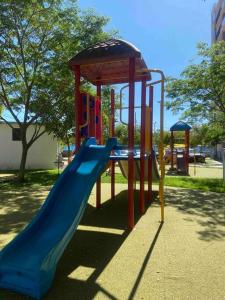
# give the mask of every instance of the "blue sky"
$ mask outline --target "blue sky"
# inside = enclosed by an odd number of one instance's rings
[[[98,0],[79,0],[79,6],[83,9],[90,8],[94,8],[98,14],[110,17],[110,21],[106,29],[117,29],[122,38],[132,43],[139,48],[149,68],[159,68],[163,70],[166,76],[173,76],[178,77],[181,71],[189,64],[192,59],[196,58],[196,44],[201,41],[211,44],[211,9],[215,1],[213,0],[156,0]],[[169,129],[179,118],[179,114],[175,116],[165,110],[165,129]],[[155,106],[155,119],[158,127],[158,110]]]

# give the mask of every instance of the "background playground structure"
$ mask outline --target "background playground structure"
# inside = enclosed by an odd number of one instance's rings
[[[178,174],[184,174],[188,175],[189,173],[189,143],[190,145],[189,138],[191,126],[181,121],[179,121],[173,125],[170,129],[171,133],[171,138],[170,145],[171,157],[170,162],[171,160],[171,169],[173,172],[174,168],[174,161],[176,164],[176,168],[175,168]],[[176,132],[177,131],[184,131],[184,149],[175,148],[174,146],[175,140],[174,132]]]

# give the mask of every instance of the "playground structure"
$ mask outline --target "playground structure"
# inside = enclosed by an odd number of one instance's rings
[[[170,152],[171,158],[170,157],[171,166],[171,170],[176,170],[178,174],[182,174],[187,175],[189,174],[189,142],[191,126],[181,121],[179,121],[173,125],[170,129],[171,133]],[[176,131],[184,131],[184,149],[178,149],[174,147],[175,141],[175,137],[174,132],[178,132]],[[174,166],[176,163],[176,169],[175,166]]]
[[[163,117],[164,95],[164,76],[162,71],[154,69],[147,69],[146,65],[139,50],[132,45],[122,40],[111,40],[94,45],[79,53],[70,60],[69,64],[75,75],[76,125],[76,147],[77,153],[72,161],[58,178],[47,197],[43,206],[28,226],[7,245],[0,251],[0,287],[12,290],[39,299],[50,289],[53,280],[58,262],[81,220],[91,191],[97,180],[97,207],[101,206],[101,183],[100,176],[105,169],[111,157],[111,196],[115,198],[115,152],[124,148],[117,146],[117,141],[115,137],[115,97],[113,88],[111,92],[111,123],[110,136],[106,144],[102,146],[101,95],[101,86],[105,84],[129,83],[128,128],[128,154],[127,159],[128,195],[128,228],[132,229],[134,225],[134,181],[137,174],[134,163],[137,158],[140,172],[140,182],[139,209],[142,214],[145,210],[145,178],[148,182],[148,199],[150,202],[152,195],[152,185],[153,167],[155,163],[152,148],[153,91],[154,85],[159,84],[161,88],[160,115],[160,139],[159,158],[160,164],[159,193],[161,212],[161,222],[164,222],[164,199],[163,182],[164,178],[163,145]],[[141,82],[141,136],[140,155],[135,158],[134,137],[135,82]],[[97,97],[92,97],[80,91],[81,76],[97,87]],[[156,73],[160,75],[160,79],[156,81],[151,81],[151,73]],[[146,105],[146,93],[149,89],[149,105]],[[116,155],[116,161],[122,158]]]
[[[159,84],[161,89],[160,114],[160,139],[159,152],[160,176],[154,176],[159,178],[159,194],[161,209],[161,222],[164,218],[163,184],[165,169],[164,171],[163,150],[163,120],[164,98],[164,75],[161,70],[153,69],[148,69],[145,62],[137,48],[128,42],[121,40],[112,39],[108,41],[98,43],[80,52],[69,61],[69,65],[75,76],[76,122],[76,151],[79,151],[82,139],[91,136],[95,136],[100,145],[102,142],[102,125],[100,103],[101,105],[101,89],[103,85],[127,84],[120,89],[120,120],[123,124],[122,117],[122,109],[128,109],[128,123],[124,123],[128,126],[128,153],[127,158],[113,155],[111,163],[111,198],[115,199],[115,161],[121,161],[120,165],[128,180],[128,229],[134,228],[134,183],[137,171],[137,165],[134,160],[139,160],[139,168],[140,178],[137,178],[140,182],[139,210],[142,215],[145,211],[144,186],[145,179],[147,179],[148,185],[148,200],[151,201],[152,193],[152,182],[155,172],[155,158],[153,154],[153,143],[152,139],[153,123],[153,100],[154,86]],[[135,108],[141,109],[141,133],[140,154],[138,158],[135,154],[134,143],[135,116]],[[96,86],[96,96],[95,101],[90,95],[81,93],[81,77],[92,84]],[[115,92],[112,88],[111,96],[110,136],[115,138]],[[141,103],[138,107],[135,102],[135,82],[141,82]],[[101,205],[101,178],[99,178],[96,185],[96,205],[98,209]],[[129,92],[129,101],[127,107],[123,107],[122,100],[122,91],[128,87]],[[151,81],[153,73],[160,74],[160,79],[156,81]],[[148,104],[146,104],[147,90],[149,94]],[[95,107],[92,103],[96,103]],[[92,102],[88,103],[89,102],[92,98]],[[127,163],[122,161],[127,160]]]

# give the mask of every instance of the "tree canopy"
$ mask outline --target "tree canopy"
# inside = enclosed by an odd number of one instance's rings
[[[167,108],[174,112],[183,111],[183,118],[188,120],[192,124],[200,121],[206,123],[213,124],[212,128],[217,131],[222,129],[225,130],[225,41],[221,41],[214,44],[210,47],[203,43],[198,44],[197,48],[198,50],[198,63],[187,66],[181,74],[180,79],[172,78],[168,78],[166,87],[167,97],[171,99],[167,103]]]
[[[225,131],[222,127],[218,127],[216,124],[212,124],[210,127],[208,124],[203,124],[201,125],[197,125],[193,126],[191,131],[190,138],[190,145],[194,147],[198,145],[215,145],[219,143],[220,141],[225,139]]]
[[[74,82],[73,77],[67,65],[68,59],[89,45],[113,36],[115,32],[105,32],[104,27],[108,21],[107,17],[97,15],[94,11],[89,10],[84,12],[79,9],[77,5],[77,1],[49,0],[44,1],[36,0],[19,1],[17,0],[9,0],[0,3],[0,106],[7,110],[18,125],[21,130],[22,143],[23,149],[20,167],[20,176],[23,180],[28,149],[46,130],[45,125],[48,129],[52,130],[51,122],[56,120],[64,122],[66,117],[65,113],[67,105],[71,107],[72,103]],[[28,141],[26,135],[27,129],[30,125],[34,126],[34,134]],[[10,127],[12,125],[0,113],[0,120],[6,122]],[[71,122],[65,122],[70,127]],[[18,114],[23,115],[19,119]]]

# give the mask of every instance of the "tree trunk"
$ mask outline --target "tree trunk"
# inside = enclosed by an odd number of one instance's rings
[[[22,153],[20,165],[19,172],[19,180],[20,182],[24,182],[25,178],[26,162],[27,158],[28,148],[26,144],[22,143]]]
[[[19,174],[18,178],[20,182],[24,182],[25,181],[25,177],[26,163],[28,151],[29,148],[27,143],[26,134],[27,129],[26,127],[22,125],[20,128],[21,132],[21,136],[22,152],[21,159],[20,163]]]

